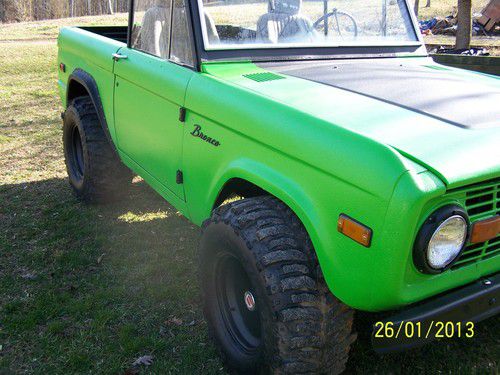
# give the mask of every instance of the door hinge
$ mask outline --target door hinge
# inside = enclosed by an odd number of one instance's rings
[[[176,183],[179,184],[183,184],[183,172],[179,170],[178,170],[176,174]]]
[[[179,112],[179,121],[181,122],[185,122],[186,118],[186,108],[182,107],[180,107]]]

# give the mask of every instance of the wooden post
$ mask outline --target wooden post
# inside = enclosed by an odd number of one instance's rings
[[[466,49],[470,48],[471,35],[472,27],[472,11],[471,0],[458,0],[457,30],[456,41],[455,49]]]

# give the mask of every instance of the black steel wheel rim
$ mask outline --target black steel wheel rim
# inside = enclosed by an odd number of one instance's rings
[[[80,133],[77,126],[74,126],[72,131],[71,138],[70,166],[73,174],[75,178],[79,181],[83,180],[84,170],[84,165],[83,148]]]
[[[216,297],[224,328],[229,334],[235,346],[241,352],[247,354],[252,354],[256,352],[260,346],[261,342],[261,325],[259,311],[259,300],[255,301],[254,309],[250,310],[245,302],[245,295],[249,293],[253,296],[255,296],[250,280],[241,263],[237,258],[230,254],[226,254],[219,259],[216,269]]]

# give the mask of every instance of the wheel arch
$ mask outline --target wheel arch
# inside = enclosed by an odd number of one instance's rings
[[[229,199],[233,196],[239,196],[245,198],[253,197],[263,195],[271,195],[269,192],[261,188],[248,180],[237,177],[233,177],[226,181],[222,186],[212,207],[212,211],[216,208],[223,204],[227,199]]]
[[[306,193],[301,186],[289,177],[258,162],[249,160],[241,160],[232,164],[220,179],[212,191],[209,198],[210,206],[210,211],[205,214],[205,218],[208,218],[213,210],[219,206],[228,198],[233,194],[239,195],[245,197],[249,197],[261,195],[269,195],[274,197],[279,200],[289,208],[297,217],[304,227],[314,247],[316,253],[318,254],[318,249],[323,248],[317,232],[322,229],[319,217],[312,200]]]
[[[66,106],[69,106],[72,100],[80,96],[89,96],[96,110],[99,121],[108,141],[111,145],[114,152],[118,155],[118,152],[111,136],[101,100],[97,83],[93,77],[87,72],[77,67],[68,78],[66,97]]]

